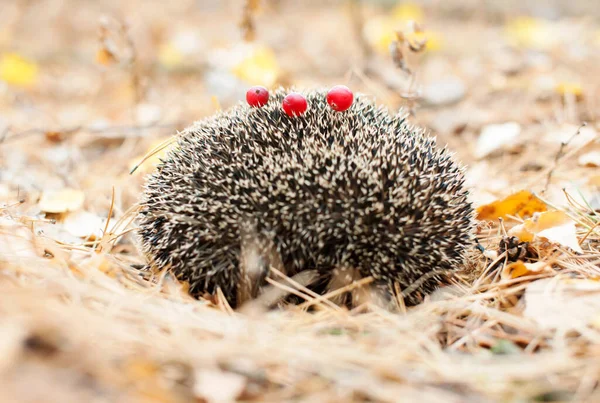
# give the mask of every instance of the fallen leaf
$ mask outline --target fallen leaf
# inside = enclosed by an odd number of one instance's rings
[[[546,211],[547,209],[546,205],[529,191],[523,190],[510,195],[504,199],[495,201],[489,204],[484,205],[477,208],[478,218],[480,220],[496,220],[499,218],[505,218],[509,215],[524,217],[529,216],[536,212]]]
[[[135,108],[136,119],[139,124],[147,126],[157,123],[162,117],[162,109],[159,105],[147,103],[141,103]]]
[[[409,2],[402,2],[395,7],[392,12],[393,19],[397,22],[402,22],[413,21],[419,23],[423,23],[424,14],[423,9],[417,4]]]
[[[71,211],[75,211],[81,208],[85,199],[84,192],[75,189],[65,188],[60,190],[44,192],[39,202],[39,206],[41,210],[47,213],[63,213]]]
[[[38,67],[34,62],[30,61],[15,53],[8,53],[0,56],[0,79],[12,85],[26,87],[34,86],[38,78]]]
[[[78,211],[80,212],[71,213],[66,216],[63,222],[63,228],[72,235],[78,237],[92,240],[101,237],[103,228],[105,223],[105,220],[97,215],[86,211]]]
[[[559,82],[555,88],[555,91],[562,96],[569,95],[574,95],[577,100],[581,100],[583,97],[583,88],[580,83],[568,82]]]
[[[103,65],[107,66],[112,64],[116,62],[117,61],[115,56],[111,51],[104,47],[103,46],[96,54],[96,62]]]
[[[449,76],[437,80],[427,85],[423,89],[422,94],[423,100],[425,104],[439,106],[452,104],[457,102],[464,98],[467,90],[464,82],[456,76]]]
[[[443,42],[442,36],[439,33],[429,30],[425,31],[419,32],[414,32],[406,34],[406,38],[409,42],[413,43],[417,42],[425,42],[424,50],[432,52],[440,50],[442,48]]]
[[[474,153],[476,158],[482,158],[492,153],[497,150],[499,150],[510,144],[513,144],[519,136],[521,132],[521,125],[515,122],[510,122],[502,124],[493,124],[483,127],[476,144]]]
[[[158,59],[160,64],[169,69],[173,69],[182,65],[185,59],[183,53],[172,43],[165,43],[160,46],[158,54]]]
[[[246,380],[243,376],[232,373],[225,372],[217,370],[200,370],[196,372],[195,380],[196,379],[193,390],[196,397],[204,399],[209,403],[214,402],[224,402],[235,401],[238,396],[242,393],[246,385]]]
[[[274,52],[269,48],[265,46],[255,46],[249,55],[231,69],[232,73],[238,78],[247,82],[264,86],[269,87],[274,85],[280,73],[280,69]]]
[[[575,125],[566,124],[560,126],[557,128],[546,133],[545,134],[542,139],[551,143],[560,144],[565,142],[569,142],[569,146],[574,148],[590,142],[597,138],[597,133],[595,129],[589,125],[582,127]],[[572,136],[579,131],[579,134],[574,137]]]
[[[593,151],[588,153],[587,153],[580,156],[578,160],[579,165],[589,167],[599,167],[600,165],[600,151]]]
[[[363,34],[369,44],[382,54],[388,54],[390,46],[396,38],[396,33],[399,29],[403,31],[410,28],[410,22],[422,23],[424,19],[424,13],[422,9],[419,5],[412,3],[401,3],[388,14],[374,16],[366,21],[363,28]],[[427,30],[418,32],[405,32],[405,39],[412,43],[419,42],[426,40],[425,50],[430,51],[436,51],[442,48],[442,38],[438,33]]]
[[[600,187],[600,175],[594,175],[589,178],[587,183],[591,186],[598,187]]]
[[[521,242],[533,242],[535,234],[534,234],[527,229],[526,229],[524,224],[520,224],[513,227],[508,231],[508,235],[517,237]]]
[[[575,222],[571,221],[561,225],[543,230],[536,234],[537,237],[544,238],[551,242],[559,244],[568,247],[574,251],[580,253],[584,253],[580,246],[577,239],[576,231]]]
[[[364,25],[363,30],[363,35],[368,43],[381,53],[385,54],[389,52],[389,47],[396,38],[395,32],[401,27],[396,26],[393,20],[386,16],[377,16],[367,20]]]
[[[518,237],[521,242],[529,242],[533,241],[537,238],[542,238],[553,243],[568,247],[574,251],[584,253],[578,243],[575,223],[567,214],[561,211],[548,211],[534,214],[532,218],[526,220],[521,224],[514,227],[509,230],[509,235]]]
[[[502,271],[501,276],[502,280],[507,280],[516,278],[532,274],[537,274],[543,272],[548,271],[552,268],[547,263],[542,261],[531,263],[525,263],[519,260],[510,264],[506,265]]]
[[[204,47],[204,44],[200,35],[197,30],[189,30],[185,30],[179,31],[175,34],[166,42],[160,45],[158,53],[158,60],[161,65],[168,69],[174,69],[188,65],[192,65],[195,61],[195,55],[201,54]]]
[[[44,133],[47,140],[53,143],[58,143],[62,142],[65,138],[65,133],[58,131],[48,131]]]
[[[542,328],[549,329],[561,328],[566,330],[577,329],[598,323],[598,312],[600,312],[600,282],[587,279],[569,279],[556,278],[538,280],[531,283],[526,289],[524,298],[525,304],[524,316],[537,322]]]
[[[509,43],[514,46],[539,50],[546,50],[557,44],[560,38],[558,32],[554,29],[549,21],[531,17],[520,16],[513,19],[508,22],[505,28],[505,32]]]
[[[130,361],[126,363],[124,371],[131,379],[136,380],[143,378],[153,377],[157,374],[159,369],[157,365],[153,362],[147,359],[137,358]]]

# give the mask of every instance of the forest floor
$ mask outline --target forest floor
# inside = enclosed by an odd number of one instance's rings
[[[600,401],[600,121],[600,7],[585,1],[517,1],[499,2],[453,1],[414,3],[335,1],[141,1],[13,0],[0,3],[0,401],[12,402],[359,401],[485,402],[566,401]],[[241,314],[219,299],[195,300],[166,272],[144,280],[133,267],[145,263],[135,241],[135,209],[146,173],[151,172],[160,152],[129,174],[148,152],[193,122],[243,100],[247,87],[256,84],[305,88],[345,84],[393,110],[405,107],[413,123],[426,127],[467,166],[467,179],[478,214],[478,238],[485,250],[474,250],[447,287],[417,306],[393,313],[368,305],[350,311],[313,300],[314,312],[296,308]]]

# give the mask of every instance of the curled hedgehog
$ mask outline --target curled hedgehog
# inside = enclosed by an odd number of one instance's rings
[[[191,295],[199,296],[220,290],[232,306],[237,306],[263,293],[275,268],[318,293],[324,293],[369,276],[373,279],[369,289],[392,300],[399,292],[409,306],[416,304],[437,287],[447,272],[461,266],[468,249],[475,245],[473,209],[464,184],[463,169],[446,149],[436,148],[435,141],[418,128],[410,125],[403,114],[392,115],[360,94],[345,112],[334,111],[326,102],[327,90],[315,90],[304,93],[308,109],[299,116],[287,116],[281,106],[287,91],[279,88],[261,108],[241,104],[196,123],[179,134],[176,145],[147,179],[141,204],[139,234],[149,267],[171,270],[179,279],[188,282]],[[355,305],[359,293],[339,295],[336,302]]]

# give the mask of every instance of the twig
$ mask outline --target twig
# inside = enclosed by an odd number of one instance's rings
[[[344,287],[337,289],[310,301],[306,301],[298,306],[299,309],[304,309],[309,307],[315,304],[323,302],[323,301],[352,290],[359,287],[372,283],[374,280],[374,278],[370,276],[354,282]]]
[[[239,26],[242,32],[242,35],[245,41],[250,42],[254,40],[256,36],[255,11],[256,12],[259,6],[260,0],[245,0],[242,12],[242,18],[240,22]]]
[[[584,121],[579,127],[577,131],[566,141],[561,142],[560,147],[555,157],[554,162],[552,167],[549,171],[547,175],[545,184],[542,193],[545,193],[550,183],[552,176],[554,172],[558,166],[560,160],[563,156],[564,149],[576,136],[580,134],[582,128],[588,125]]]
[[[283,279],[288,282],[299,290],[314,298],[319,298],[320,295],[309,289],[304,285],[286,275],[280,271],[271,266],[270,271]],[[340,308],[334,303],[326,299],[326,304],[332,308],[336,310],[340,310]]]
[[[588,231],[578,242],[579,245],[583,245],[582,244],[592,232],[595,232],[595,229],[600,225],[600,221],[599,221],[595,223]]]
[[[178,139],[174,136],[168,138],[153,149],[148,152],[142,159],[142,160],[131,169],[130,174],[131,175],[147,160],[169,146]]]

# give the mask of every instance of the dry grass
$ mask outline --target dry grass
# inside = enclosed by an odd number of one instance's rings
[[[35,59],[41,72],[33,89],[0,84],[0,402],[98,402],[269,401],[418,401],[445,402],[600,401],[600,277],[599,170],[578,164],[580,155],[599,149],[597,133],[599,39],[597,23],[577,14],[579,1],[560,3],[560,43],[535,53],[506,45],[502,22],[512,15],[497,5],[483,9],[473,2],[444,2],[444,7],[425,7],[428,24],[443,35],[444,46],[438,53],[409,59],[424,86],[447,74],[460,77],[469,91],[456,103],[431,108],[400,95],[410,90],[412,79],[395,69],[388,55],[365,51],[357,35],[345,2],[315,5],[273,0],[262,14],[254,15],[239,2],[165,5],[134,0],[93,2],[47,0],[35,4],[21,0],[0,4],[0,54],[10,51]],[[210,300],[193,300],[167,272],[145,279],[131,266],[143,263],[135,244],[133,219],[144,173],[151,169],[150,160],[131,176],[130,170],[148,150],[187,124],[237,100],[240,92],[215,90],[231,77],[214,79],[213,49],[241,41],[238,23],[243,16],[246,29],[274,50],[280,63],[279,83],[312,86],[346,82],[392,107],[414,107],[413,121],[435,129],[441,143],[447,143],[467,165],[475,203],[530,188],[551,206],[566,212],[577,224],[577,237],[585,253],[577,254],[564,247],[542,242],[533,243],[528,260],[549,262],[548,270],[515,278],[502,277],[508,255],[497,249],[505,231],[522,220],[518,217],[481,224],[478,237],[489,253],[473,252],[449,285],[418,306],[392,313],[367,304],[348,311],[317,295],[278,275],[271,279],[275,286],[307,298],[306,304],[281,310],[234,312],[218,295]],[[66,187],[80,189],[86,197],[81,209],[98,218],[111,217],[103,232],[87,238],[74,236],[68,220],[73,214],[43,214],[39,197],[47,191]],[[510,121],[519,122],[523,132],[505,151],[477,159],[473,148],[482,126]],[[179,30],[200,33],[188,63],[171,70],[160,64],[160,48]],[[583,97],[541,92],[545,78],[582,84]],[[118,62],[102,66],[93,60],[105,45],[115,52]],[[561,147],[585,119],[588,130]],[[368,9],[364,19],[382,12]]]

